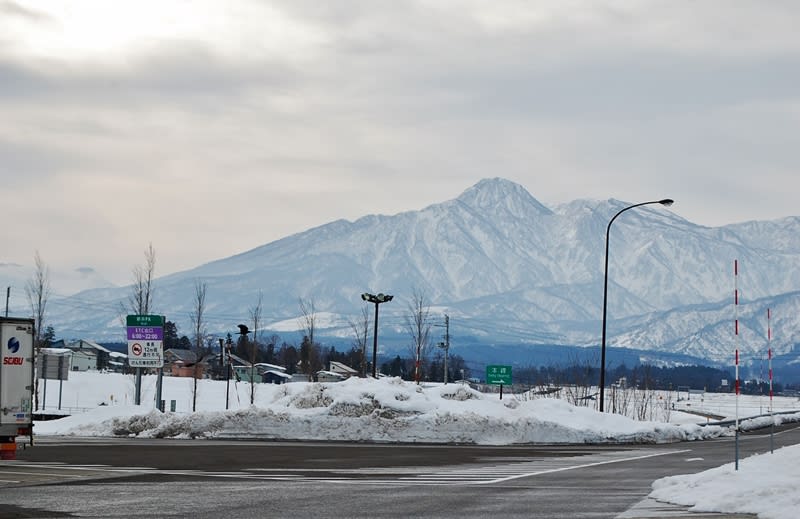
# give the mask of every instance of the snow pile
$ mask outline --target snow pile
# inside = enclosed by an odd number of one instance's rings
[[[634,421],[622,416],[574,406],[557,399],[520,400],[508,395],[502,401],[497,394],[484,394],[462,384],[420,386],[397,378],[373,379],[354,379],[332,383],[296,383],[281,385],[257,385],[256,405],[232,410],[206,410],[193,413],[162,413],[158,411],[143,411],[143,406],[116,405],[102,406],[86,413],[51,421],[37,422],[35,429],[36,434],[53,435],[164,437],[173,438],[206,438],[245,437],[271,439],[445,443],[499,445],[533,443],[660,443],[707,438],[730,434],[727,428]]]
[[[760,519],[795,519],[800,505],[800,495],[797,491],[797,482],[800,477],[800,445],[780,448],[772,454],[757,455],[741,460],[737,472],[733,463],[695,474],[669,477],[654,482],[650,498],[692,507],[690,511],[701,512],[743,513],[757,514]]]

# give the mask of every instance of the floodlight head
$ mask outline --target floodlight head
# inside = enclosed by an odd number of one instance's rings
[[[362,293],[361,296],[362,300],[367,301],[369,301],[371,296],[371,295],[367,293]]]
[[[245,335],[249,333],[249,327],[243,324],[238,324],[240,325],[237,325],[240,330],[239,333],[241,335]]]
[[[674,200],[670,199],[662,199],[664,200],[660,200],[659,203],[665,206],[671,206],[674,202]]]

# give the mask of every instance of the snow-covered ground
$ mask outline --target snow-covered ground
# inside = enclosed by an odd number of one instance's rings
[[[726,417],[748,417],[768,412],[769,400],[762,397],[739,397],[738,404],[731,394],[677,395],[657,395],[652,404],[661,407],[669,421],[638,421],[613,413],[600,413],[587,407],[576,407],[561,399],[512,394],[484,393],[459,383],[418,385],[397,379],[355,379],[334,383],[293,383],[281,385],[255,384],[252,404],[250,383],[198,380],[195,399],[194,380],[164,376],[162,394],[167,413],[155,410],[156,376],[143,376],[141,406],[133,405],[136,391],[133,375],[72,372],[67,382],[48,381],[46,390],[40,383],[40,399],[45,411],[58,412],[73,414],[56,420],[37,421],[34,430],[37,435],[124,436],[190,438],[257,437],[267,439],[328,440],[481,444],[650,442],[657,443],[704,439],[733,434],[731,427],[703,426],[709,418],[683,412],[679,409]],[[698,506],[698,510],[753,511],[765,517],[788,517],[800,502],[790,484],[800,476],[800,447],[784,448],[779,453],[742,460],[736,474],[727,466],[698,474],[668,478],[654,483],[654,498]],[[776,412],[800,409],[796,398],[777,398],[772,402]],[[741,422],[744,427],[769,424],[769,417]],[[775,416],[776,421],[800,420],[800,414]]]

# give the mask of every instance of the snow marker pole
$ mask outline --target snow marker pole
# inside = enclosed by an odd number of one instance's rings
[[[772,361],[771,338],[771,326],[770,322],[771,314],[769,307],[767,310],[767,317],[768,325],[767,329],[768,349],[768,366],[769,388],[769,409],[771,421],[770,442],[770,452],[774,454],[774,426],[773,403],[773,382]]]
[[[738,309],[739,296],[738,291],[738,258],[734,262],[734,271],[735,299],[734,303],[735,317],[735,394],[735,470],[738,471],[739,467],[739,379],[739,332]]]

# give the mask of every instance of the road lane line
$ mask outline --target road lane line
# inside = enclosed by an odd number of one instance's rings
[[[485,481],[466,484],[493,484],[505,482],[512,480],[517,479],[545,474],[560,472],[602,465],[632,461],[662,456],[691,452],[691,448],[682,450],[663,452],[629,457],[618,459],[606,460],[551,469],[538,471]]]

